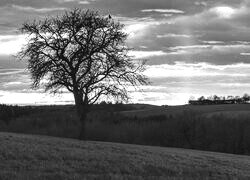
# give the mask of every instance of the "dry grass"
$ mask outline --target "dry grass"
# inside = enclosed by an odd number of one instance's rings
[[[167,106],[165,107],[161,106],[147,107],[144,109],[139,110],[125,111],[121,112],[123,115],[128,116],[146,117],[156,115],[174,115],[182,113],[185,111],[190,111],[202,114],[216,113],[225,112],[229,112],[234,111],[232,112],[241,111],[246,111],[250,112],[250,104],[223,104],[221,105],[191,105],[171,106]]]
[[[228,111],[214,112],[206,113],[202,114],[204,115],[204,117],[210,118],[214,116],[223,116],[229,118],[247,117],[250,117],[250,110],[247,111],[247,110],[243,111]]]
[[[250,157],[220,153],[206,152],[192,150],[169,148],[155,147],[134,145],[110,143],[92,142],[87,142],[70,139],[64,139],[41,136],[36,136],[8,133],[0,133],[0,179],[26,179],[34,179],[38,180],[43,179],[49,179],[53,180],[58,179],[127,179],[216,179],[250,179]]]

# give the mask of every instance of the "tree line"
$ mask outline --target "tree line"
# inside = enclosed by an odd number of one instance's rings
[[[226,97],[225,96],[221,96],[221,97],[216,95],[210,96],[206,98],[203,96],[200,97],[196,100],[189,100],[189,104],[194,105],[205,105],[222,104],[242,104],[249,103],[250,99],[250,96],[248,94],[244,94],[242,97],[238,96],[234,96],[230,95]]]

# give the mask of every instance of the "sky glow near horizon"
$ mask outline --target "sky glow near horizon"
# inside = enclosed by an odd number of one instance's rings
[[[75,7],[87,8],[98,10],[103,14],[111,14],[114,19],[119,21],[125,25],[124,31],[128,34],[127,44],[135,49],[129,53],[136,59],[147,59],[147,69],[144,73],[149,77],[152,85],[140,87],[144,92],[134,92],[131,88],[130,92],[131,98],[129,102],[140,103],[178,105],[187,103],[191,96],[198,97],[202,95],[207,96],[215,94],[221,96],[250,94],[250,0],[204,0],[140,0],[136,1],[132,0],[123,1],[119,0],[14,0],[10,1],[0,1],[0,103],[29,105],[50,104],[70,104],[74,103],[72,94],[66,92],[58,95],[45,94],[42,89],[30,90],[31,81],[28,73],[25,69],[26,63],[17,61],[13,57],[27,41],[26,36],[17,32],[23,22],[41,18],[50,15],[56,15]]]

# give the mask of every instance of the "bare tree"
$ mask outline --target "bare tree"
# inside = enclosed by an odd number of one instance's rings
[[[30,36],[29,40],[16,57],[22,60],[24,59],[28,61],[28,70],[30,71],[33,81],[33,89],[43,85],[45,86],[45,90],[56,93],[63,88],[73,93],[76,107],[81,123],[80,139],[85,139],[85,123],[87,114],[90,109],[90,105],[95,103],[103,96],[109,96],[113,98],[117,98],[124,100],[128,100],[127,87],[130,86],[136,87],[148,83],[147,79],[142,73],[145,69],[145,61],[134,61],[128,54],[129,49],[125,44],[127,35],[123,30],[124,25],[113,20],[111,16],[105,17],[94,11],[90,10],[85,11],[80,9],[75,9],[65,13],[61,16],[53,17],[49,17],[43,20],[35,20],[31,22],[24,23],[21,28],[21,32]]]

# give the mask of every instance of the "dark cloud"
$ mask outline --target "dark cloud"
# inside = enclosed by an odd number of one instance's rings
[[[57,14],[63,9],[78,6],[78,7],[99,9],[103,13],[110,13],[126,24],[129,34],[128,45],[138,50],[157,51],[163,51],[170,54],[159,56],[153,58],[149,63],[172,63],[178,61],[198,62],[202,61],[221,64],[243,62],[248,62],[248,56],[242,56],[241,53],[248,53],[250,49],[246,46],[232,49],[228,45],[240,45],[242,41],[250,42],[250,38],[249,34],[250,30],[250,2],[242,0],[238,1],[230,0],[195,0],[168,0],[170,1],[160,0],[155,1],[149,0],[137,0],[139,1],[129,0],[125,1],[119,0],[90,0],[86,1],[80,0],[18,0],[6,1],[4,0],[0,2],[0,28],[1,26],[0,34],[15,34],[18,27],[25,21],[43,17],[47,14]],[[230,12],[221,12],[215,7],[227,7],[232,8],[232,18]],[[177,49],[181,46],[195,46],[195,48]],[[212,42],[221,42],[219,46]],[[210,45],[209,48],[203,48],[204,45]],[[163,12],[171,14],[171,16],[167,16]],[[180,52],[185,51],[185,53]]]

